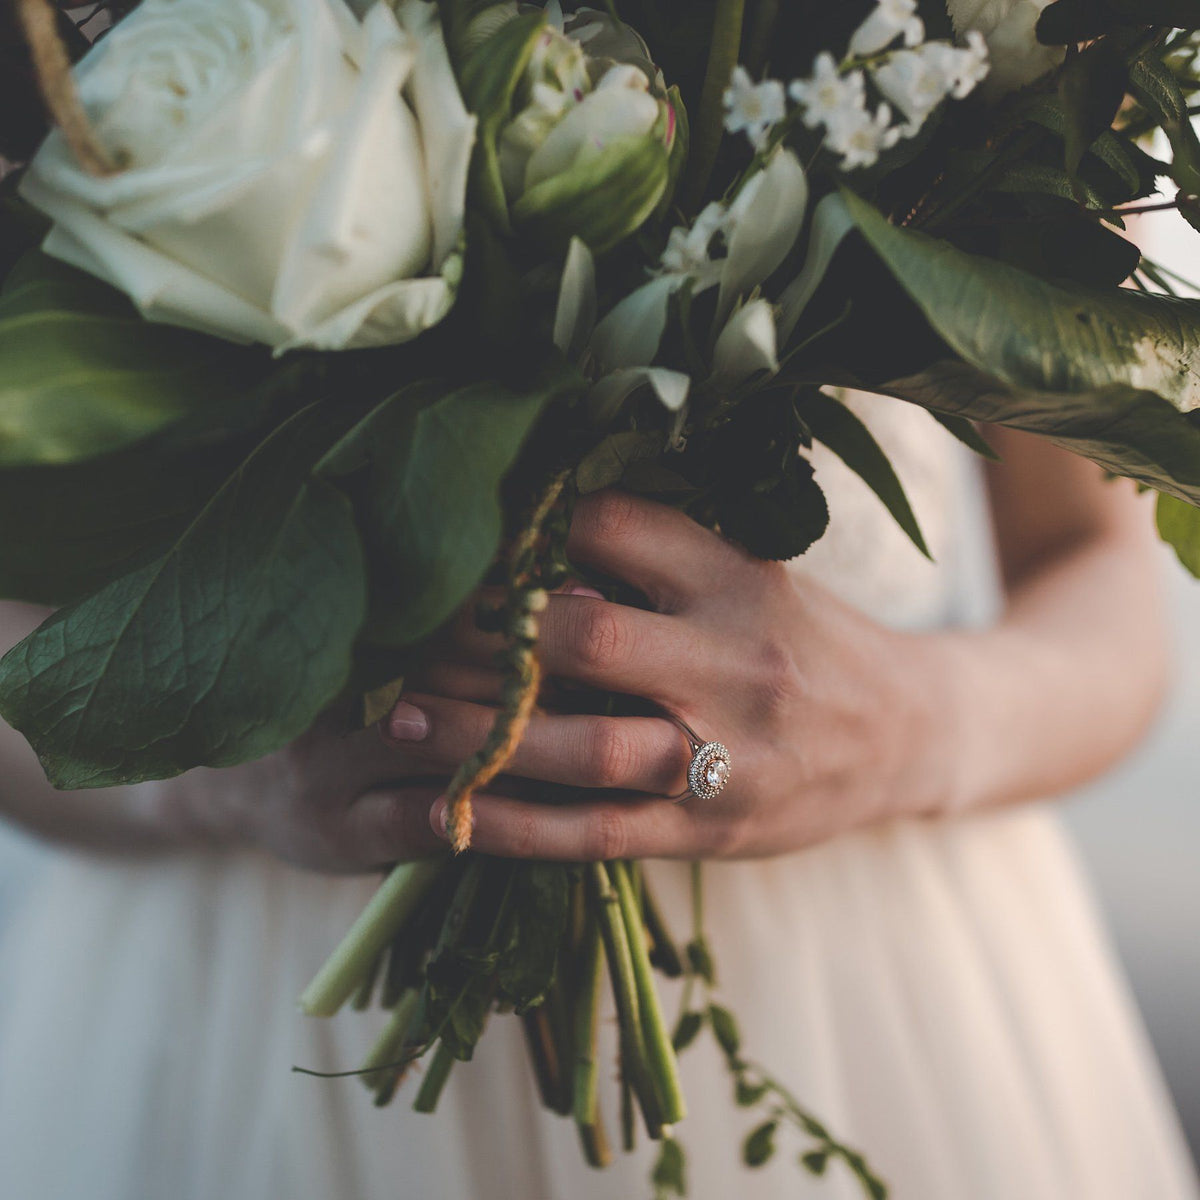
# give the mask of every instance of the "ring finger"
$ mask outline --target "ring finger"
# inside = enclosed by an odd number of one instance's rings
[[[690,757],[683,736],[668,719],[656,717],[605,717],[535,713],[506,771],[523,777],[555,783],[609,790],[635,791],[673,797],[684,790]],[[388,742],[439,763],[457,764],[484,745],[497,711],[488,706],[426,694],[406,694],[381,729]]]

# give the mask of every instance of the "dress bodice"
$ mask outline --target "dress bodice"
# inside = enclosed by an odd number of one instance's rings
[[[933,559],[924,558],[865,482],[823,445],[815,445],[812,456],[817,481],[826,493],[830,512],[829,530],[806,554],[793,561],[793,569],[824,584],[842,598],[882,622],[895,627],[917,629],[976,622],[989,612],[995,598],[994,548],[980,468],[973,455],[923,409],[895,399],[855,392],[842,397],[870,430],[891,461],[909,499]]]

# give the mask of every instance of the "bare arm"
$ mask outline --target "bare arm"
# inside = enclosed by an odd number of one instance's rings
[[[0,720],[0,814],[40,837],[95,849],[132,853],[162,847],[178,838],[164,812],[165,784],[111,789],[100,792],[58,792],[50,786],[26,740]],[[33,629],[47,614],[31,606],[0,602],[0,652],[5,651]]]
[[[991,438],[1006,461],[989,469],[989,484],[1008,604],[997,626],[982,633],[944,635],[943,644],[950,662],[944,671],[963,749],[954,757],[960,770],[948,798],[950,806],[967,806],[1056,794],[1087,781],[1121,758],[1138,741],[1161,701],[1168,673],[1166,629],[1150,501],[1125,480],[1108,480],[1097,466],[1032,437],[996,429]]]

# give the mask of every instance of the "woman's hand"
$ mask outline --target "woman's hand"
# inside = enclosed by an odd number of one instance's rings
[[[374,730],[347,734],[337,716],[331,713],[288,747],[261,760],[233,768],[194,770],[167,785],[171,793],[164,796],[159,812],[180,843],[250,844],[293,864],[327,872],[365,871],[446,849],[430,825],[430,809],[446,785],[450,771],[431,771],[429,766],[382,743]]]
[[[365,871],[446,847],[430,828],[429,810],[445,784],[445,776],[428,778],[429,766],[384,745],[373,730],[347,736],[338,718],[331,713],[291,746],[260,761],[222,770],[196,769],[174,779],[92,791],[58,791],[50,786],[26,740],[0,721],[0,819],[9,818],[41,837],[89,850],[128,855],[192,849],[199,845],[251,844],[293,863],[327,871]],[[46,614],[30,606],[0,602],[0,650],[29,633]]]
[[[664,797],[683,791],[691,752],[683,732],[664,718],[535,714],[508,770],[513,775],[596,789],[596,800],[560,808],[496,795],[476,798],[473,847],[492,854],[574,860],[626,857],[746,857],[786,853],[854,827],[937,802],[939,781],[937,672],[921,638],[886,631],[779,564],[759,562],[674,510],[614,491],[581,499],[576,509],[568,550],[572,560],[629,582],[650,598],[654,612],[612,603],[585,593],[552,596],[542,622],[539,655],[546,675],[651,700],[686,721],[702,738],[724,742],[733,758],[730,782],[718,798],[674,804]],[[428,665],[418,690],[404,697],[383,728],[386,740],[448,770],[480,746],[492,722],[499,678],[489,666],[497,641],[477,629],[469,612],[461,619],[446,658]],[[443,836],[444,802],[430,813],[434,828]]]

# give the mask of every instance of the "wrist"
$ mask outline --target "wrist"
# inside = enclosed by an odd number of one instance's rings
[[[898,790],[901,816],[939,816],[968,810],[981,801],[976,786],[978,759],[973,722],[981,696],[976,685],[978,649],[974,635],[966,632],[950,632],[904,636],[909,648],[904,669],[908,716],[907,741],[910,748]]]

